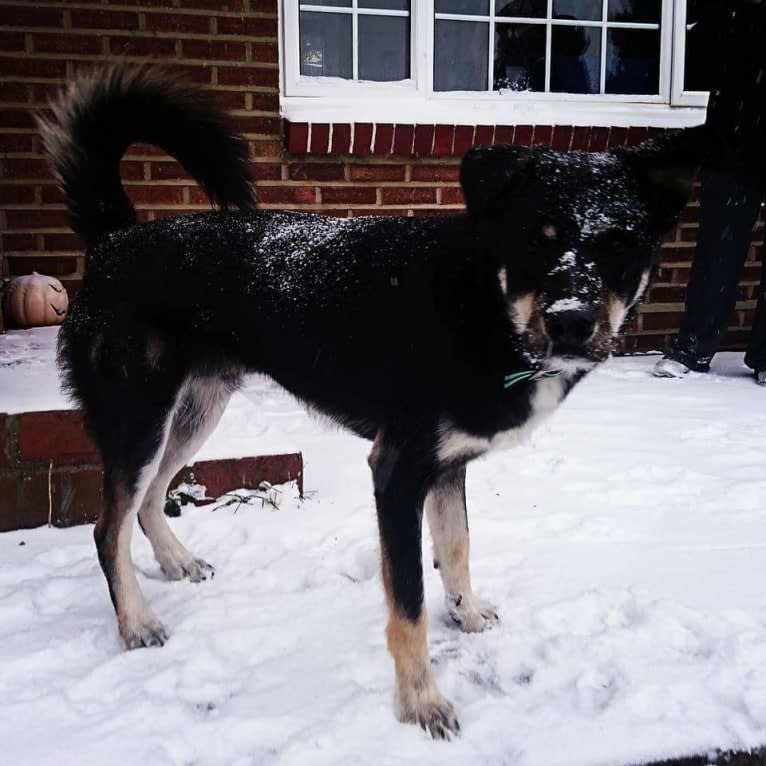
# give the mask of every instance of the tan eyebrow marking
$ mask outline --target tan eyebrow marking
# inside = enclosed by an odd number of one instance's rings
[[[547,224],[542,227],[542,232],[544,236],[548,239],[556,239],[557,235],[556,227],[550,224]]]

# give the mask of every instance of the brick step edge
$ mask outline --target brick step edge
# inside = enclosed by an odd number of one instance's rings
[[[51,522],[52,526],[61,527],[94,522],[103,508],[103,470],[98,453],[85,431],[81,412],[62,410],[8,415],[0,412],[0,532],[36,527]],[[303,461],[301,453],[289,453],[200,461],[181,470],[171,483],[171,488],[191,481],[206,486],[208,496],[217,497],[238,489],[256,489],[264,481],[274,485],[295,481],[299,492],[303,497]]]
[[[19,468],[14,471],[0,470],[0,532],[37,527],[49,523],[56,527],[65,527],[95,522],[103,507],[103,469],[99,466],[54,466],[51,470],[49,464]],[[257,489],[262,482],[277,485],[295,481],[301,498],[303,494],[303,463],[301,453],[286,453],[231,459],[223,459],[199,462],[182,469],[170,485],[170,490],[183,483],[193,482],[206,485],[208,496],[217,498],[238,489]]]
[[[295,481],[301,498],[303,495],[303,465],[301,453],[284,453],[232,459],[222,459],[198,462],[182,469],[170,483],[170,489],[176,488],[181,483],[205,485],[207,497],[218,498],[229,492],[239,489],[256,490],[263,481],[273,485]]]

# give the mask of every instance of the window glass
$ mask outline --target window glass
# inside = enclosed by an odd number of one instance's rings
[[[450,83],[460,80],[462,89],[588,94],[659,95],[660,49],[662,0],[493,0],[495,16],[484,16],[470,27],[458,26],[470,22],[436,17],[435,38],[434,80],[438,91],[451,90]],[[486,4],[477,0],[435,0],[436,10],[480,14],[486,12]],[[483,57],[488,53],[484,37],[492,42],[492,85],[485,83]],[[449,46],[454,46],[454,62],[450,63]],[[439,71],[460,66],[462,72]],[[602,44],[606,44],[606,55],[602,55]]]
[[[452,91],[483,91],[620,95],[656,97],[660,94],[663,0],[434,0],[432,52],[434,90],[441,93]],[[417,46],[421,62],[423,40],[413,41],[412,0],[319,0],[298,3],[300,73],[305,76],[379,82],[394,82],[412,79],[412,52]],[[686,53],[686,90],[705,90],[707,78],[706,42],[696,38],[696,6],[709,0],[686,0],[689,14]]]
[[[410,0],[358,0],[358,8],[367,8],[391,10],[409,11]]]
[[[496,25],[495,32],[494,76],[493,81],[495,90],[534,91],[545,91],[546,29],[543,25],[506,23]]]
[[[452,21],[436,19],[435,25],[434,70],[434,90],[439,91],[464,90],[488,90],[488,24],[480,22]]]
[[[553,5],[553,18],[577,20],[602,20],[603,6],[602,0],[554,0]]]
[[[300,70],[302,75],[309,76],[339,77],[349,79],[353,76],[352,43],[352,18],[350,14],[342,14],[301,11],[300,16]]]
[[[659,23],[661,19],[661,0],[609,0],[608,13],[608,20],[618,22],[645,23]]]
[[[495,0],[495,16],[506,17],[533,18],[545,18],[547,11],[547,0]]]
[[[607,70],[605,92],[615,94],[659,94],[660,37],[659,30],[631,29],[620,28],[608,30]]]
[[[555,26],[552,31],[551,76],[550,88],[552,92],[581,93],[599,93],[600,85],[601,32],[600,27],[574,26]]]
[[[302,76],[328,77],[386,82],[410,79],[411,26],[410,21],[410,0],[344,0],[325,0],[318,2],[299,3],[300,72]],[[327,10],[308,10],[318,4]]]
[[[489,0],[435,0],[435,13],[440,13],[481,15],[488,15],[489,11]]]
[[[410,69],[410,21],[408,17],[365,16],[361,15],[358,22],[358,45],[359,51],[358,74],[360,80],[383,81],[400,81],[408,78]]]
[[[684,74],[684,91],[709,91],[712,72],[711,67],[715,65],[710,56],[710,51],[715,43],[709,37],[714,31],[707,25],[698,25],[700,11],[706,4],[699,0],[687,0],[687,7]]]

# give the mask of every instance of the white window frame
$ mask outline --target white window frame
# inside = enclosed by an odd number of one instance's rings
[[[673,36],[674,43],[673,56],[673,78],[671,96],[671,103],[679,106],[696,107],[706,107],[708,100],[708,92],[702,91],[687,91],[684,87],[686,41],[687,24],[686,15],[686,0],[679,0],[675,5]]]
[[[301,76],[299,62],[300,42],[298,5],[310,6],[307,10],[317,13],[352,15],[354,22],[352,26],[352,46],[354,79],[358,70],[357,27],[358,12],[357,0],[352,0],[352,6],[348,8],[332,6],[311,6],[310,0],[284,0],[283,33],[282,37],[285,51],[283,73],[283,82],[293,84],[289,89],[290,95],[311,98],[346,96],[353,98],[356,94],[373,93],[383,97],[400,97],[404,91],[411,91],[414,96],[416,83],[413,78],[394,83],[363,81],[332,77]],[[415,68],[414,60],[418,39],[415,33],[415,8],[410,12],[412,28],[410,50],[410,65],[411,73]],[[387,11],[383,12],[365,8],[362,14],[392,17],[401,17],[403,13]],[[418,6],[417,0],[413,0],[412,6]],[[288,90],[284,87],[283,94]]]
[[[704,120],[704,104],[699,94],[677,92],[678,85],[673,76],[683,64],[683,51],[677,41],[685,23],[685,0],[662,0],[660,68],[660,95],[650,96],[518,92],[501,94],[495,91],[437,92],[433,90],[434,0],[411,0],[411,79],[399,82],[383,83],[303,76],[299,72],[299,0],[283,0],[280,4],[281,112],[284,117],[295,122],[331,123],[366,122],[408,124],[467,124],[482,125],[505,124],[572,125],[628,127],[632,126],[681,127],[699,124]],[[602,58],[607,52],[602,44]]]

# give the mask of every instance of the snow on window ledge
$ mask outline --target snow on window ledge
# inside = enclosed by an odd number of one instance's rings
[[[500,96],[489,98],[472,93],[455,93],[447,97],[425,98],[377,95],[317,96],[282,96],[280,103],[282,117],[292,122],[317,123],[384,123],[419,125],[559,125],[575,126],[683,128],[701,124],[706,116],[703,106],[670,106],[666,103],[652,103],[623,100],[584,99],[579,97],[545,98],[509,98]]]

